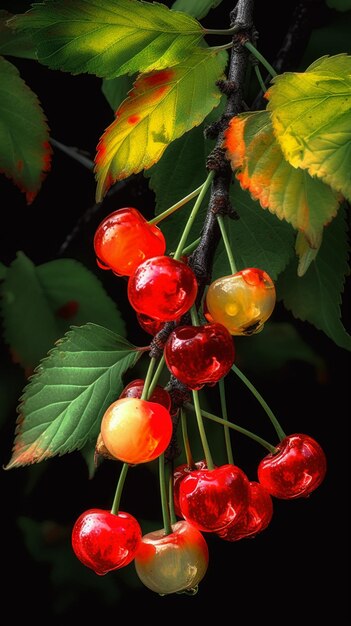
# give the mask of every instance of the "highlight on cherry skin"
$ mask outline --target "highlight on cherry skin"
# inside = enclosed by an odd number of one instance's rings
[[[127,397],[119,399],[110,405],[103,416],[101,424],[101,434],[102,440],[108,451],[113,457],[129,464],[145,463],[155,459],[164,452],[170,442],[173,426],[169,411],[161,404],[140,399]]]
[[[258,478],[260,483],[271,495],[281,499],[291,499],[309,496],[322,482],[326,474],[327,464],[324,452],[319,444],[311,437],[305,434],[292,434],[281,440],[276,447],[277,451],[276,455],[271,453],[262,459],[258,467]]]
[[[267,490],[258,482],[253,481],[249,483],[249,499],[247,508],[239,520],[223,529],[217,532],[218,536],[227,541],[233,542],[245,538],[252,538],[267,528],[273,516],[273,505],[271,497]]]
[[[197,586],[204,576],[207,570],[209,557],[207,544],[203,536],[196,528],[185,521],[179,521],[172,525],[173,532],[166,535],[164,529],[154,531],[143,536],[134,561],[137,574],[144,585],[153,591],[162,595],[191,590],[196,591]]]
[[[164,351],[166,365],[172,374],[191,389],[199,390],[206,384],[214,384],[227,374],[234,363],[235,353],[233,338],[222,324],[214,323],[200,326],[181,326],[174,329],[167,340]]]
[[[120,394],[119,398],[123,398],[127,397],[134,398],[141,398],[144,386],[145,381],[142,379],[136,379],[127,384],[127,385]],[[171,398],[169,393],[162,387],[157,384],[151,395],[148,399],[148,401],[160,404],[170,411],[171,407]]]
[[[204,315],[208,321],[218,322],[224,325],[232,335],[250,335],[261,331],[265,323],[272,313],[276,302],[276,293],[274,283],[265,271],[255,268],[247,268],[234,274],[222,277],[212,282],[207,291],[204,303]]]
[[[179,493],[179,504],[181,513],[184,519],[201,531],[206,532],[216,532],[238,521],[247,508],[249,500],[249,481],[244,472],[237,466],[228,464],[210,470],[204,469],[192,471],[180,482]]]
[[[121,511],[116,515],[106,510],[96,509],[90,509],[80,515],[74,525],[72,532],[72,547],[78,559],[86,566],[93,570],[99,575],[103,575],[113,570],[119,569],[129,564],[134,558],[141,543],[142,533],[138,521],[131,515]]]
[[[141,263],[130,277],[128,283],[128,297],[131,305],[137,313],[141,313],[159,321],[174,321],[188,311],[195,301],[197,293],[197,281],[193,270],[182,262],[167,256],[156,256]]]
[[[105,217],[96,230],[94,238],[94,248],[98,264],[101,269],[111,269],[116,275],[130,276],[139,264],[148,258],[164,254],[166,247],[165,239],[160,229],[155,225],[150,225],[140,212],[132,207],[127,207],[118,210]]]

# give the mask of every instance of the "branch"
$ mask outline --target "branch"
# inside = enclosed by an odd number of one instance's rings
[[[94,162],[83,154],[83,153],[79,148],[71,146],[66,146],[66,145],[51,137],[50,142],[53,146],[57,148],[81,164],[88,169],[92,171],[94,168]]]

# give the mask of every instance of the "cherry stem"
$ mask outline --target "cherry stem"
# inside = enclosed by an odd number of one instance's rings
[[[191,243],[182,250],[182,255],[187,255],[194,251],[197,247],[201,240],[201,237],[199,237]]]
[[[256,76],[262,91],[264,94],[266,91],[266,86],[262,77],[262,75],[259,67],[256,63],[254,67],[254,68]]]
[[[111,514],[118,515],[119,507],[124,484],[129,467],[128,463],[124,463],[121,470],[113,502],[111,510]]]
[[[181,419],[181,423],[183,443],[186,457],[187,464],[191,469],[195,469],[195,465],[190,445],[188,434],[187,426],[186,413],[182,407],[180,411]]]
[[[154,390],[156,386],[163,369],[165,361],[164,355],[163,354],[159,362],[156,370],[148,389],[147,398],[151,398],[150,397]]]
[[[194,326],[199,326],[200,324],[198,314],[195,305],[193,305],[190,310],[191,319],[193,327]]]
[[[219,382],[219,386],[221,407],[222,415],[225,422],[229,422],[228,418],[226,400],[224,379],[223,377]],[[227,423],[224,427],[224,433],[225,441],[228,463],[234,465],[234,461],[231,443],[230,435],[230,431]]]
[[[177,522],[177,518],[175,512],[174,503],[173,474],[173,462],[172,464],[171,470],[169,473],[169,506],[171,525],[175,524]]]
[[[149,389],[152,377],[156,362],[156,357],[151,357],[150,361],[146,375],[143,389],[142,394],[140,400],[145,400],[150,396]]]
[[[205,181],[202,186],[201,190],[193,207],[187,221],[182,235],[180,239],[176,250],[173,256],[174,259],[177,260],[181,257],[183,250],[195,218],[208,189],[211,184],[214,177],[214,172],[212,169],[209,173]]]
[[[249,51],[250,51],[257,60],[261,62],[263,66],[267,69],[268,73],[273,77],[277,76],[277,73],[267,60],[263,56],[251,42],[247,41],[243,44]]]
[[[206,461],[207,467],[209,470],[213,470],[214,468],[212,457],[208,443],[203,421],[201,408],[200,406],[198,392],[195,390],[192,391],[193,397],[194,406],[190,405],[195,411],[201,442],[203,449]]]
[[[249,437],[259,443],[273,454],[275,454],[277,451],[276,447],[271,444],[264,439],[252,432],[234,423],[221,418],[206,411],[202,410],[201,412],[204,417],[211,420],[228,427],[241,433]],[[185,407],[195,411],[195,406],[189,403],[185,403]]]
[[[232,274],[235,274],[237,271],[236,265],[234,259],[231,248],[224,222],[223,216],[218,214],[217,217],[217,221],[220,229],[228,260]]]
[[[164,452],[159,457],[159,475],[160,491],[162,512],[165,535],[169,535],[173,532],[171,526],[170,513],[168,505],[167,489],[165,473],[165,467]]]
[[[241,371],[236,365],[232,365],[232,369],[253,394],[258,401],[259,402],[269,418],[280,440],[280,441],[286,437],[286,435],[279,422],[270,408],[259,392],[257,390],[255,387]]]
[[[155,225],[162,221],[169,216],[175,212],[180,208],[186,204],[191,200],[197,196],[198,196],[201,191],[204,183],[194,190],[189,194],[167,209],[147,222],[151,225]]]

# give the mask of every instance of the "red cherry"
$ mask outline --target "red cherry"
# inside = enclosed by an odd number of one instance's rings
[[[236,466],[228,464],[211,470],[205,469],[191,472],[181,481],[179,491],[179,502],[182,516],[199,530],[210,532],[217,532],[238,520],[245,511],[248,505],[249,491],[249,482],[243,471]]]
[[[142,379],[137,379],[130,382],[124,389],[118,398],[141,398],[142,393],[144,386],[145,381]],[[171,398],[168,392],[162,387],[157,385],[148,400],[151,402],[157,403],[165,407],[169,412],[171,407]]]
[[[301,497],[306,497],[322,483],[326,473],[326,457],[320,445],[310,436],[303,434],[293,434],[284,438],[276,447],[278,452],[274,454],[270,453],[261,461],[258,467],[258,475],[259,481],[271,495],[283,499],[291,499]]]
[[[181,482],[190,472],[203,469],[207,469],[207,465],[205,460],[201,460],[195,463],[195,467],[191,467],[187,464],[183,464],[175,468],[173,475],[173,494],[174,506],[175,512],[178,517],[182,517],[179,502],[179,491]]]
[[[273,512],[273,505],[271,497],[264,487],[259,482],[249,482],[249,499],[248,506],[245,512],[236,523],[225,528],[217,533],[221,538],[227,541],[235,541],[249,537],[253,537],[267,528],[272,518]]]
[[[146,315],[137,312],[137,319],[139,324],[144,331],[153,336],[155,336],[164,326],[166,323],[152,318]]]
[[[233,339],[227,329],[219,323],[198,326],[185,326],[177,327],[170,335],[165,346],[164,354],[167,366],[171,373],[182,382],[192,389],[196,390],[200,389],[206,384],[214,384],[227,374],[233,364],[235,355]]]
[[[130,207],[117,210],[106,217],[97,228],[94,239],[94,247],[98,264],[103,269],[110,269],[119,275],[130,276],[141,262],[148,258],[165,253],[166,246],[163,234],[157,226],[149,224],[138,210]]]
[[[135,398],[122,398],[111,404],[103,416],[101,427],[102,440],[108,451],[113,457],[130,464],[146,463],[155,459],[168,447],[172,433],[172,421],[168,410],[160,404]]]
[[[163,595],[188,590],[195,589],[204,576],[208,566],[208,550],[206,542],[202,534],[191,525],[184,521],[179,521],[172,526],[173,533],[166,535],[164,529],[152,532],[142,537],[141,543],[135,559],[136,572],[143,584],[153,591]]]
[[[193,271],[183,263],[168,256],[157,256],[141,263],[130,278],[128,284],[128,297],[131,305],[138,312],[160,321],[173,321],[184,314],[194,303],[197,293],[197,282]]]
[[[99,575],[103,575],[110,571],[126,566],[133,560],[139,547],[142,535],[140,526],[135,518],[129,514],[121,511],[116,515],[102,509],[90,509],[82,514],[75,523],[72,533],[72,544],[75,554],[82,563],[93,570]]]

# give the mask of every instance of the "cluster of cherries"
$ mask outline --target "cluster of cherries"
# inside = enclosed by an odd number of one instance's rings
[[[127,565],[134,560],[137,574],[143,583],[153,591],[162,594],[194,590],[205,574],[208,566],[208,548],[202,533],[210,532],[230,542],[257,535],[267,527],[273,515],[272,496],[284,499],[307,497],[324,479],[326,468],[325,454],[315,440],[305,434],[293,434],[282,439],[273,452],[264,457],[258,466],[258,482],[250,481],[240,468],[230,463],[219,467],[209,467],[204,459],[192,465],[185,464],[176,468],[173,475],[174,510],[180,520],[171,526],[171,533],[161,529],[143,536],[138,521],[129,513],[92,509],[82,514],[75,523],[72,535],[73,548],[80,561],[100,575]],[[248,335],[259,331],[272,312],[275,304],[275,287],[269,276],[261,269],[249,268],[214,281],[207,290],[203,308],[208,323],[201,325],[179,325],[179,320],[194,304],[197,293],[196,276],[186,262],[165,255],[166,244],[160,228],[148,222],[134,207],[117,210],[102,221],[95,234],[94,245],[99,266],[121,276],[128,276],[128,297],[142,327],[155,335],[167,321],[176,323],[163,349],[168,370],[191,390],[201,389],[205,385],[214,385],[228,373],[233,364],[235,355],[232,335]],[[156,386],[148,399],[142,399],[144,380],[135,380],[128,385],[103,416],[96,450],[129,465],[146,463],[159,457],[169,445],[172,434],[171,397],[165,388]]]

